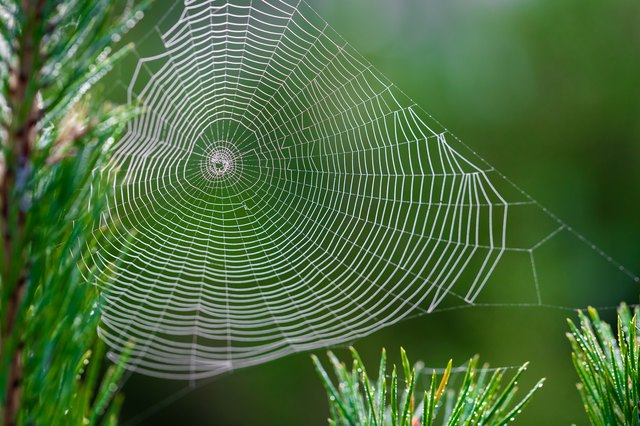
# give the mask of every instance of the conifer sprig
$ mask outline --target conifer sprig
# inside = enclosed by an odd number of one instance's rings
[[[426,371],[422,367],[411,366],[405,352],[401,350],[402,378],[394,364],[389,375],[385,350],[382,351],[377,380],[371,379],[356,350],[351,348],[353,362],[351,370],[330,351],[328,355],[337,381],[333,382],[317,357],[313,356],[313,361],[324,385],[329,399],[331,425],[350,426],[431,426],[435,424],[454,425],[503,425],[515,419],[544,381],[540,380],[521,400],[516,399],[518,389],[517,382],[526,369],[526,364],[519,368],[510,378],[507,369],[489,370],[487,366],[478,369],[478,357],[469,360],[463,380],[459,386],[451,386],[452,366],[451,360],[441,374]],[[419,389],[423,376],[430,376],[427,389]]]
[[[108,158],[108,147],[123,130],[134,111],[109,105],[91,90],[127,48],[115,49],[111,46],[142,17],[144,3],[137,6],[104,0],[0,0],[0,136],[2,144],[0,158],[0,218],[2,265],[0,274],[0,409],[3,424],[101,424],[115,421],[118,405],[115,395],[122,370],[114,367],[104,372],[101,360],[104,349],[95,334],[100,306],[97,290],[87,284],[78,265],[91,249],[88,236],[98,216],[108,187],[94,171]]]
[[[590,307],[586,313],[579,311],[579,323],[568,320],[570,331],[567,335],[572,347],[572,359],[580,380],[578,387],[586,412],[591,423],[596,426],[613,425],[640,425],[639,411],[640,397],[639,365],[640,351],[640,340],[638,336],[638,308],[631,309],[623,303],[618,310],[617,328],[614,332],[609,324],[601,320],[596,310]]]

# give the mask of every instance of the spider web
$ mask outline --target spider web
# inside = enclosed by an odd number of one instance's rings
[[[100,272],[89,278],[103,289],[104,306],[100,335],[111,348],[113,360],[126,351],[128,368],[152,376],[195,380],[268,361],[295,352],[349,342],[407,318],[435,311],[477,305],[488,280],[506,256],[526,260],[533,287],[525,304],[543,305],[535,258],[537,249],[560,234],[571,234],[636,282],[639,278],[614,261],[504,177],[425,112],[351,47],[302,0],[244,1],[186,1],[180,19],[160,34],[163,50],[151,56],[140,54],[127,90],[128,102],[145,110],[131,122],[104,173],[112,183],[114,192],[95,232],[98,247],[90,263]],[[543,225],[531,235],[513,230],[531,214],[544,216]]]

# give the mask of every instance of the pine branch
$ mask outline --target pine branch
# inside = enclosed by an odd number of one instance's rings
[[[384,426],[431,426],[437,421],[447,426],[462,425],[503,425],[512,421],[528,403],[536,390],[542,386],[543,380],[539,381],[522,399],[516,402],[517,381],[526,369],[526,363],[507,382],[506,369],[497,369],[489,376],[487,366],[479,370],[477,357],[470,360],[463,380],[458,388],[451,386],[452,366],[451,360],[440,376],[434,371],[430,374],[418,366],[411,367],[405,352],[401,350],[403,381],[399,380],[395,364],[388,382],[387,377],[386,353],[383,349],[376,382],[371,380],[357,352],[352,347],[353,364],[351,371],[330,352],[328,353],[337,381],[335,385],[316,356],[312,357],[328,395],[331,417],[328,422],[333,425]],[[424,376],[430,376],[426,389],[418,389]]]
[[[12,69],[9,79],[9,93],[8,108],[11,119],[4,151],[5,167],[0,186],[2,227],[4,238],[4,253],[3,292],[10,294],[3,320],[3,336],[10,335],[16,327],[16,318],[23,305],[29,273],[29,262],[25,247],[26,242],[25,227],[27,219],[26,184],[31,169],[31,152],[36,140],[38,119],[40,113],[35,97],[40,71],[39,55],[41,36],[41,25],[45,2],[40,0],[34,2],[24,2],[22,11],[25,16],[23,29],[16,45],[17,65]],[[19,405],[23,374],[22,369],[24,344],[15,338],[12,346],[3,345],[4,350],[12,352],[9,365],[4,416],[4,424],[13,426]]]
[[[638,335],[638,307],[631,311],[627,305],[623,304],[618,309],[618,322],[615,334],[609,325],[601,320],[596,310],[589,307],[587,314],[579,311],[579,326],[568,320],[570,331],[567,335],[571,345],[573,362],[581,382],[578,387],[588,418],[593,425],[640,425],[640,380],[639,376],[640,360],[640,339]]]
[[[20,1],[0,1],[0,36],[8,51],[2,50],[0,114],[2,153],[0,165],[0,225],[3,236],[0,282],[0,410],[5,425],[24,424],[100,424],[113,420],[119,406],[115,394],[123,368],[112,366],[100,380],[103,371],[100,361],[102,344],[97,338],[99,296],[96,289],[85,285],[85,275],[93,272],[79,269],[80,258],[87,255],[89,235],[102,206],[104,191],[94,192],[91,187],[106,187],[94,170],[108,158],[108,146],[124,129],[125,124],[136,111],[89,100],[89,90],[122,55],[122,50],[111,54],[106,50],[114,34],[121,35],[139,19],[140,11],[147,3],[122,13],[108,0],[85,1],[25,0]]]

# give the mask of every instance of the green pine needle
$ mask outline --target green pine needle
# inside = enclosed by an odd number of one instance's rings
[[[351,348],[353,366],[350,370],[329,351],[328,356],[334,368],[337,381],[333,383],[317,356],[311,356],[327,392],[330,410],[329,425],[390,426],[431,426],[435,424],[454,425],[503,425],[515,419],[537,390],[542,386],[543,380],[539,381],[522,399],[516,401],[517,381],[526,369],[526,364],[521,367],[506,384],[506,369],[497,369],[489,376],[487,368],[477,369],[477,357],[470,360],[462,383],[457,389],[450,385],[452,362],[450,361],[442,374],[431,373],[428,388],[420,392],[415,389],[425,369],[411,366],[405,351],[401,349],[403,380],[398,381],[397,368],[393,364],[388,388],[386,354],[383,349],[376,383],[371,380],[360,357],[355,349]]]
[[[148,1],[132,7],[108,0],[58,0],[29,1],[0,0],[0,42],[4,47],[0,64],[0,121],[2,144],[0,167],[0,230],[5,236],[5,244],[1,245],[0,294],[0,425],[82,425],[116,424],[122,398],[118,393],[124,368],[104,365],[105,347],[97,335],[101,302],[98,289],[86,282],[96,272],[80,265],[97,247],[90,235],[99,220],[110,185],[97,171],[109,160],[110,145],[123,133],[129,119],[138,112],[130,108],[110,106],[91,89],[126,52],[126,48],[113,50],[111,44],[140,19]]]
[[[640,382],[638,376],[638,365],[640,353],[640,341],[637,334],[638,326],[637,316],[638,312],[637,306],[633,311],[623,303],[618,310],[618,321],[616,335],[607,323],[602,321],[595,309],[589,308],[587,313],[579,312],[579,325],[568,319],[570,331],[567,335],[571,345],[573,363],[580,379],[578,387],[588,418],[593,425],[640,425],[639,408]]]

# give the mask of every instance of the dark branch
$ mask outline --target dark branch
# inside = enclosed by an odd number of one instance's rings
[[[31,154],[36,141],[38,120],[41,115],[35,96],[38,89],[39,65],[39,50],[41,35],[39,30],[45,5],[45,0],[28,1],[24,0],[22,6],[25,19],[25,29],[17,44],[17,66],[12,71],[9,84],[9,97],[10,119],[5,156],[5,165],[0,184],[0,218],[4,240],[3,291],[9,292],[7,304],[3,320],[4,327],[1,351],[7,351],[10,358],[4,412],[4,424],[9,426],[15,424],[20,405],[23,373],[23,334],[15,329],[19,326],[19,315],[22,308],[29,279],[29,263],[26,251],[28,205],[24,201],[28,193],[27,183],[31,170]],[[17,341],[12,341],[8,336],[14,336]]]

